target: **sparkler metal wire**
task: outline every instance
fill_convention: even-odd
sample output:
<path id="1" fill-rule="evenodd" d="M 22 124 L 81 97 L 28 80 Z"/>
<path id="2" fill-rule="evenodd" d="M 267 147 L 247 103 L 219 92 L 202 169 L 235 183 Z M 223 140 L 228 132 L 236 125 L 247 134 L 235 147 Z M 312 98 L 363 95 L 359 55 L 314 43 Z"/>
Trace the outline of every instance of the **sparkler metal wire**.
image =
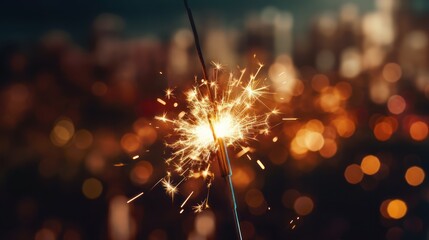
<path id="1" fill-rule="evenodd" d="M 235 193 L 232 181 L 232 172 L 229 158 L 227 149 L 225 144 L 222 138 L 217 138 L 215 133 L 213 124 L 210 119 L 208 115 L 208 119 L 213 136 L 218 145 L 218 149 L 217 153 L 218 161 L 222 174 L 226 181 L 228 185 L 229 192 L 232 210 L 233 211 L 234 221 L 236 233 L 238 239 L 242 240 L 242 236 L 238 214 L 237 208 L 237 204 L 235 196 Z M 198 35 L 192 13 L 187 0 L 184 0 L 185 8 L 186 6 L 187 13 L 191 26 L 199 59 L 202 66 L 204 80 L 208 80 L 207 70 L 206 67 Z M 215 104 L 211 90 L 208 84 L 206 84 L 209 97 L 211 102 Z"/>

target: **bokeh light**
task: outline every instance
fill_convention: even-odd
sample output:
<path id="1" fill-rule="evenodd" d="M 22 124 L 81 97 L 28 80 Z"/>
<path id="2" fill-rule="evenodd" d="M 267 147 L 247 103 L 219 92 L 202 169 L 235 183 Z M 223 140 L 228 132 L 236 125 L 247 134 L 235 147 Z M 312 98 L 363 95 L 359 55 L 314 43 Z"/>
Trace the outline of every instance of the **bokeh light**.
<path id="1" fill-rule="evenodd" d="M 417 121 L 413 123 L 412 123 L 409 130 L 410 135 L 413 140 L 418 141 L 422 141 L 426 139 L 428 135 L 428 130 L 429 132 L 428 126 L 425 122 L 421 121 Z"/>
<path id="2" fill-rule="evenodd" d="M 130 133 L 126 133 L 121 139 L 121 145 L 123 149 L 127 152 L 131 153 L 135 152 L 139 150 L 141 146 L 141 143 L 139 138 L 137 135 Z"/>
<path id="3" fill-rule="evenodd" d="M 357 184 L 361 182 L 364 176 L 362 170 L 360 166 L 356 164 L 352 164 L 348 166 L 347 167 L 344 172 L 344 176 L 347 182 L 348 182 L 351 184 Z"/>
<path id="4" fill-rule="evenodd" d="M 87 178 L 83 183 L 82 187 L 82 191 L 85 197 L 86 197 L 89 199 L 94 199 L 98 198 L 101 194 L 103 190 L 103 188 L 102 184 L 98 179 L 94 178 Z"/>
<path id="5" fill-rule="evenodd" d="M 396 219 L 400 219 L 404 217 L 407 212 L 407 206 L 405 202 L 403 200 L 399 199 L 394 199 L 389 202 L 387 206 L 387 212 L 390 218 Z"/>
<path id="6" fill-rule="evenodd" d="M 143 160 L 144 161 L 139 161 L 133 168 L 130 174 L 130 178 L 132 182 L 138 185 L 141 185 L 146 183 L 150 178 L 153 172 L 153 167 L 151 163 Z"/>
<path id="7" fill-rule="evenodd" d="M 383 121 L 376 124 L 373 131 L 375 138 L 380 141 L 386 141 L 391 137 L 393 133 L 393 129 L 391 125 L 387 122 L 386 122 Z"/>
<path id="8" fill-rule="evenodd" d="M 67 119 L 62 119 L 57 122 L 53 128 L 50 135 L 51 140 L 54 145 L 59 146 L 63 146 L 67 144 L 73 136 L 75 131 L 74 125 L 71 120 Z"/>
<path id="9" fill-rule="evenodd" d="M 195 228 L 197 233 L 202 236 L 207 237 L 213 234 L 215 229 L 215 215 L 210 211 L 204 211 L 204 212 L 197 215 L 195 219 Z"/>
<path id="10" fill-rule="evenodd" d="M 77 148 L 82 149 L 86 149 L 90 147 L 93 142 L 93 137 L 91 133 L 87 130 L 82 129 L 82 130 L 77 131 L 74 137 L 75 144 Z"/>
<path id="11" fill-rule="evenodd" d="M 412 186 L 419 186 L 424 181 L 425 177 L 425 172 L 421 167 L 415 166 L 411 166 L 413 167 L 408 168 L 405 174 L 405 179 L 408 184 Z"/>
<path id="12" fill-rule="evenodd" d="M 388 82 L 396 82 L 400 79 L 402 75 L 402 71 L 400 66 L 398 64 L 394 63 L 388 63 L 383 67 L 382 74 L 384 79 Z"/>
<path id="13" fill-rule="evenodd" d="M 248 206 L 252 208 L 257 208 L 261 206 L 264 202 L 264 197 L 261 191 L 257 189 L 251 189 L 246 193 L 245 198 L 245 200 Z"/>
<path id="14" fill-rule="evenodd" d="M 313 210 L 314 206 L 313 200 L 309 197 L 305 196 L 301 196 L 297 198 L 294 203 L 294 209 L 297 214 L 303 216 L 309 215 Z"/>
<path id="15" fill-rule="evenodd" d="M 379 170 L 381 165 L 380 161 L 376 156 L 372 155 L 368 155 L 364 157 L 361 162 L 361 166 L 362 172 L 368 175 L 372 175 L 376 174 Z"/>
<path id="16" fill-rule="evenodd" d="M 319 152 L 322 157 L 326 158 L 330 158 L 334 156 L 337 152 L 338 147 L 336 141 L 332 139 L 327 138 L 325 139 L 324 140 L 324 144 L 322 148 L 321 148 Z"/>
<path id="17" fill-rule="evenodd" d="M 35 240 L 55 240 L 56 238 L 56 237 L 53 231 L 47 228 L 43 228 L 38 231 L 37 232 L 35 236 Z"/>
<path id="18" fill-rule="evenodd" d="M 388 100 L 387 105 L 390 112 L 397 115 L 403 113 L 406 108 L 406 104 L 405 100 L 402 96 L 398 95 L 392 95 Z"/>

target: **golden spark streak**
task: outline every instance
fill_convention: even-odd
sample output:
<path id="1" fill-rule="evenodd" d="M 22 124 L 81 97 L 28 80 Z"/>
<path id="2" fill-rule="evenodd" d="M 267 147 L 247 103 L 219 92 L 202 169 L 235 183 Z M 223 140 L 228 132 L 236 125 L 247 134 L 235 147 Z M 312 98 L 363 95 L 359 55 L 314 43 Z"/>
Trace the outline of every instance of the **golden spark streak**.
<path id="1" fill-rule="evenodd" d="M 250 148 L 248 147 L 244 147 L 241 151 L 236 154 L 236 157 L 239 158 L 248 152 L 249 152 Z"/>
<path id="2" fill-rule="evenodd" d="M 192 191 L 184 201 L 180 207 L 181 208 L 185 207 L 184 206 L 192 195 L 193 195 L 194 191 Z"/>
<path id="3" fill-rule="evenodd" d="M 138 198 L 144 194 L 144 192 L 142 192 L 140 193 L 127 201 L 127 205 L 128 204 Z"/>
<path id="4" fill-rule="evenodd" d="M 166 99 L 170 99 L 173 95 L 174 97 L 173 93 L 173 89 L 166 89 L 165 92 L 165 96 L 168 98 Z"/>
<path id="5" fill-rule="evenodd" d="M 160 104 L 165 105 L 167 104 L 165 101 L 159 98 L 157 98 L 157 100 Z"/>
<path id="6" fill-rule="evenodd" d="M 255 140 L 258 134 L 268 134 L 271 128 L 269 124 L 270 117 L 281 113 L 276 109 L 271 107 L 262 99 L 270 94 L 268 86 L 263 82 L 267 79 L 257 77 L 264 65 L 259 63 L 255 73 L 246 73 L 246 69 L 239 70 L 239 74 L 222 74 L 222 64 L 214 63 L 213 73 L 214 81 L 205 79 L 199 80 L 195 79 L 195 86 L 184 93 L 188 110 L 180 112 L 177 117 L 169 118 L 166 113 L 161 116 L 156 116 L 155 119 L 167 123 L 171 123 L 174 130 L 171 141 L 167 141 L 166 145 L 172 150 L 171 156 L 165 162 L 173 168 L 171 172 L 183 177 L 182 181 L 189 178 L 201 178 L 207 182 L 207 196 L 204 201 L 193 207 L 194 212 L 199 212 L 209 207 L 208 202 L 209 191 L 214 175 L 210 168 L 214 160 L 219 147 L 218 141 L 219 139 L 228 147 L 242 150 L 235 156 L 240 157 L 245 155 L 251 160 L 247 153 L 252 149 L 246 145 L 251 140 Z M 172 199 L 178 191 L 178 184 L 174 185 L 171 181 L 173 175 L 169 174 L 161 180 L 166 192 Z M 173 89 L 166 89 L 166 96 L 167 100 L 173 95 Z M 258 161 L 259 166 L 264 169 L 263 164 Z M 156 99 L 163 105 L 164 100 Z M 183 205 L 189 200 L 189 195 Z"/>
<path id="7" fill-rule="evenodd" d="M 298 120 L 298 118 L 282 118 L 283 121 L 293 121 Z"/>
<path id="8" fill-rule="evenodd" d="M 259 165 L 262 170 L 266 169 L 265 168 L 265 167 L 261 161 L 259 160 L 257 160 L 257 164 Z"/>
<path id="9" fill-rule="evenodd" d="M 139 155 L 136 155 L 131 158 L 134 160 L 135 160 L 139 158 Z"/>

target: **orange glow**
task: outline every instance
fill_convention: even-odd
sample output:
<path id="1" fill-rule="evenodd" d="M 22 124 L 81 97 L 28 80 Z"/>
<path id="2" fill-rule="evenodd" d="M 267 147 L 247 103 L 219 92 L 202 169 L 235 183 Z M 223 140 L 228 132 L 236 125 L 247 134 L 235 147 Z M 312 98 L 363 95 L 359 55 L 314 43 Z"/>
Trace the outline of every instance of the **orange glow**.
<path id="1" fill-rule="evenodd" d="M 298 158 L 303 155 L 305 155 L 308 151 L 307 149 L 299 144 L 298 143 L 297 138 L 293 139 L 290 145 L 290 150 L 294 157 L 298 157 Z"/>
<path id="2" fill-rule="evenodd" d="M 395 200 L 390 201 L 387 206 L 387 212 L 390 218 L 397 219 L 403 218 L 406 215 L 407 211 L 407 207 L 406 203 L 402 200 L 398 199 L 393 199 Z"/>
<path id="3" fill-rule="evenodd" d="M 47 228 L 43 228 L 37 232 L 35 236 L 35 240 L 55 240 L 57 238 L 55 234 L 51 229 Z"/>
<path id="4" fill-rule="evenodd" d="M 264 197 L 260 190 L 256 189 L 251 189 L 246 193 L 245 198 L 245 200 L 248 206 L 252 208 L 257 208 L 263 204 L 264 202 Z"/>
<path id="5" fill-rule="evenodd" d="M 106 94 L 108 90 L 108 88 L 106 84 L 100 81 L 96 81 L 98 82 L 94 82 L 91 88 L 93 94 L 97 96 L 102 96 Z"/>
<path id="6" fill-rule="evenodd" d="M 383 121 L 389 124 L 390 124 L 390 127 L 391 125 L 393 131 L 396 131 L 398 127 L 398 122 L 395 118 L 391 117 L 385 117 L 380 119 L 382 119 L 382 121 Z"/>
<path id="7" fill-rule="evenodd" d="M 63 120 L 58 121 L 52 130 L 50 136 L 51 141 L 54 145 L 58 146 L 62 146 L 66 145 L 73 136 L 75 131 L 74 125 L 73 124 L 71 120 L 67 119 L 63 119 Z"/>
<path id="8" fill-rule="evenodd" d="M 381 164 L 379 160 L 376 156 L 372 155 L 367 155 L 362 159 L 361 166 L 362 172 L 368 175 L 373 175 L 377 173 L 379 171 Z"/>
<path id="9" fill-rule="evenodd" d="M 140 140 L 143 145 L 147 146 L 152 144 L 156 141 L 157 137 L 157 133 L 155 129 L 151 126 L 149 124 L 147 120 L 143 118 L 139 118 L 133 125 L 133 128 L 135 132 L 139 137 Z"/>
<path id="10" fill-rule="evenodd" d="M 137 184 L 145 184 L 149 179 L 153 172 L 153 167 L 151 163 L 147 161 L 141 161 L 136 164 L 136 165 L 132 170 L 130 174 L 131 181 Z"/>
<path id="11" fill-rule="evenodd" d="M 85 197 L 86 197 L 89 199 L 95 199 L 99 197 L 101 195 L 103 188 L 102 184 L 98 179 L 94 178 L 90 178 L 85 180 L 82 186 L 82 191 Z"/>
<path id="12" fill-rule="evenodd" d="M 337 145 L 335 141 L 335 140 L 327 138 L 328 139 L 325 139 L 323 147 L 321 148 L 319 152 L 322 157 L 326 158 L 330 158 L 334 156 L 336 154 L 337 150 Z"/>
<path id="13" fill-rule="evenodd" d="M 344 176 L 347 182 L 351 184 L 357 184 L 361 182 L 363 178 L 363 174 L 362 170 L 360 166 L 356 164 L 351 164 L 346 168 L 344 172 Z"/>
<path id="14" fill-rule="evenodd" d="M 298 80 L 296 80 L 296 84 L 293 90 L 293 93 L 292 91 L 293 96 L 298 96 L 302 94 L 305 88 L 305 86 L 302 81 Z"/>
<path id="15" fill-rule="evenodd" d="M 313 152 L 318 151 L 323 147 L 324 143 L 324 140 L 323 135 L 317 132 L 308 132 L 310 133 L 306 134 L 305 141 L 305 146 L 306 146 L 308 150 L 313 151 Z"/>
<path id="16" fill-rule="evenodd" d="M 335 112 L 339 110 L 340 108 L 341 101 L 341 97 L 337 89 L 336 89 L 332 87 L 326 87 L 322 92 L 320 98 L 320 106 L 324 112 Z"/>
<path id="17" fill-rule="evenodd" d="M 76 147 L 80 149 L 86 149 L 90 147 L 93 141 L 93 138 L 92 133 L 86 130 L 80 130 L 75 134 L 74 138 Z"/>
<path id="18" fill-rule="evenodd" d="M 314 90 L 318 92 L 321 92 L 324 88 L 329 86 L 329 80 L 327 76 L 322 74 L 318 74 L 314 75 L 311 81 L 311 85 Z"/>
<path id="19" fill-rule="evenodd" d="M 209 211 L 205 211 L 202 213 L 197 215 L 195 219 L 195 229 L 199 236 L 203 236 L 203 238 L 212 235 L 215 229 L 215 224 L 216 226 L 215 220 L 215 216 L 212 211 L 208 210 Z"/>
<path id="20" fill-rule="evenodd" d="M 401 77 L 402 76 L 402 72 L 401 68 L 398 64 L 394 63 L 388 63 L 383 67 L 382 74 L 384 79 L 388 82 L 394 82 L 398 81 Z"/>
<path id="21" fill-rule="evenodd" d="M 237 167 L 234 169 L 234 173 L 232 176 L 233 183 L 235 187 L 240 188 L 244 188 L 248 186 L 254 179 L 255 178 L 255 174 L 253 169 L 247 166 L 243 166 L 241 167 Z"/>
<path id="22" fill-rule="evenodd" d="M 422 141 L 427 138 L 428 134 L 428 127 L 426 123 L 421 121 L 417 121 L 411 124 L 409 132 L 412 139 L 416 141 Z"/>
<path id="23" fill-rule="evenodd" d="M 388 219 L 389 218 L 390 218 L 388 213 L 387 211 L 387 207 L 391 200 L 392 199 L 387 199 L 383 201 L 380 205 L 380 212 L 383 217 Z"/>
<path id="24" fill-rule="evenodd" d="M 317 132 L 319 133 L 323 133 L 324 129 L 324 125 L 323 124 L 320 120 L 314 119 L 312 119 L 306 123 L 305 128 L 311 131 Z"/>
<path id="25" fill-rule="evenodd" d="M 392 88 L 391 90 L 390 84 L 382 80 L 377 79 L 373 79 L 370 83 L 370 97 L 373 102 L 379 104 L 383 104 L 387 101 L 391 94 Z"/>
<path id="26" fill-rule="evenodd" d="M 336 84 L 335 88 L 338 90 L 340 97 L 342 100 L 346 100 L 351 96 L 352 92 L 352 85 L 351 87 L 350 83 L 346 82 L 343 81 Z"/>
<path id="27" fill-rule="evenodd" d="M 406 104 L 405 100 L 402 96 L 396 95 L 392 95 L 388 100 L 387 105 L 390 112 L 397 115 L 403 113 L 406 108 Z"/>
<path id="28" fill-rule="evenodd" d="M 355 131 L 355 123 L 350 119 L 348 117 L 342 116 L 343 117 L 339 117 L 332 121 L 332 123 L 336 129 L 339 136 L 346 138 L 347 138 L 353 135 Z"/>
<path id="29" fill-rule="evenodd" d="M 297 214 L 303 216 L 310 214 L 313 210 L 314 206 L 313 200 L 309 197 L 305 196 L 302 196 L 297 198 L 294 204 L 294 209 Z"/>
<path id="30" fill-rule="evenodd" d="M 380 122 L 375 125 L 373 132 L 377 140 L 381 141 L 385 141 L 389 139 L 392 135 L 393 134 L 393 130 L 391 125 L 385 122 Z"/>
<path id="31" fill-rule="evenodd" d="M 419 186 L 424 181 L 425 177 L 425 173 L 423 169 L 417 166 L 413 166 L 409 168 L 408 168 L 405 175 L 405 178 L 408 184 L 412 186 Z"/>
<path id="32" fill-rule="evenodd" d="M 140 141 L 137 135 L 130 133 L 128 133 L 124 135 L 121 140 L 121 145 L 124 150 L 129 153 L 131 153 L 137 151 L 141 146 Z"/>

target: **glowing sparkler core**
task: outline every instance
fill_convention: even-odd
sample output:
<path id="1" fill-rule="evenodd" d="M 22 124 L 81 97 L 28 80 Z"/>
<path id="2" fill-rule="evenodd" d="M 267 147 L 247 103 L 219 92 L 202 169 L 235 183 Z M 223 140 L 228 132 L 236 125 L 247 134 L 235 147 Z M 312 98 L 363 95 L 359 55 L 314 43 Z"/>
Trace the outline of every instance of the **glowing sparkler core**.
<path id="1" fill-rule="evenodd" d="M 196 178 L 201 177 L 207 181 L 208 191 L 214 175 L 210 170 L 210 166 L 216 155 L 221 165 L 222 175 L 230 175 L 230 167 L 225 165 L 224 160 L 227 146 L 238 148 L 244 148 L 246 143 L 251 139 L 255 139 L 256 135 L 269 133 L 269 126 L 268 121 L 271 115 L 279 114 L 278 110 L 269 108 L 261 99 L 264 95 L 268 94 L 268 88 L 264 83 L 264 79 L 258 79 L 258 74 L 262 67 L 260 63 L 256 73 L 251 75 L 245 80 L 245 70 L 240 71 L 240 75 L 236 77 L 232 73 L 222 82 L 220 78 L 220 64 L 215 64 L 214 73 L 215 79 L 211 82 L 203 80 L 190 90 L 185 93 L 188 109 L 187 113 L 180 113 L 176 119 L 167 118 L 167 113 L 156 117 L 157 120 L 173 124 L 176 139 L 166 145 L 173 149 L 172 157 L 165 161 L 174 166 L 174 171 L 183 177 L 182 181 L 192 177 Z M 171 174 L 162 182 L 167 194 L 173 197 L 177 192 L 178 184 L 174 185 L 170 180 Z M 269 109 L 269 111 L 264 110 L 261 115 L 256 103 Z M 208 193 L 204 204 L 200 204 L 199 211 L 204 207 L 208 207 Z M 170 88 L 166 93 L 167 98 L 174 96 Z"/>
<path id="2" fill-rule="evenodd" d="M 234 78 L 231 73 L 225 87 L 217 85 L 218 80 L 211 82 L 204 81 L 186 93 L 186 97 L 189 110 L 189 113 L 182 117 L 174 120 L 168 119 L 166 115 L 159 116 L 157 119 L 165 122 L 172 122 L 177 136 L 179 136 L 178 140 L 168 145 L 175 150 L 172 157 L 168 162 L 174 159 L 180 170 L 189 169 L 193 172 L 200 171 L 213 159 L 212 155 L 218 150 L 218 146 L 217 139 L 221 139 L 228 146 L 238 147 L 261 132 L 268 133 L 268 120 L 270 115 L 279 113 L 271 110 L 262 114 L 258 114 L 254 104 L 258 101 L 261 102 L 260 97 L 268 91 L 267 87 L 262 84 L 262 80 L 257 80 L 256 77 L 263 65 L 260 65 L 255 75 L 251 76 L 245 84 L 242 79 L 244 75 L 245 71 L 241 71 L 240 78 Z M 212 101 L 208 95 L 204 95 L 200 90 L 201 86 L 206 86 L 212 91 L 214 100 Z M 215 69 L 216 72 L 220 70 Z"/>

